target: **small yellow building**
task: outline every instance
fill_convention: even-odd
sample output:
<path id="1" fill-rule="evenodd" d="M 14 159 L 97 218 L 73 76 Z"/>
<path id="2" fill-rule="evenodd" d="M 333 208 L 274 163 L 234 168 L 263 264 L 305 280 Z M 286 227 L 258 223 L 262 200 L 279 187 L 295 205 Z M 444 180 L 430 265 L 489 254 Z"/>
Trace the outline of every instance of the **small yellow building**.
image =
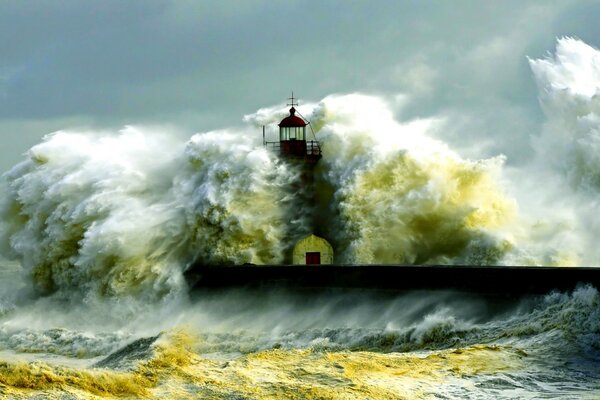
<path id="1" fill-rule="evenodd" d="M 324 239 L 311 234 L 297 242 L 293 250 L 293 264 L 308 264 L 312 265 L 321 264 L 333 264 L 333 250 L 331 245 Z"/>

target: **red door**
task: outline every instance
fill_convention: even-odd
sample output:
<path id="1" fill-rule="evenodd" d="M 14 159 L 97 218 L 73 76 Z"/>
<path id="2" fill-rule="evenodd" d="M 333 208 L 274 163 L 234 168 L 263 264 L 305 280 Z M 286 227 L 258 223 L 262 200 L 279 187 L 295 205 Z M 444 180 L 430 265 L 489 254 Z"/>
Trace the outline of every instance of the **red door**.
<path id="1" fill-rule="evenodd" d="M 306 263 L 307 265 L 311 264 L 314 265 L 316 264 L 320 264 L 320 252 L 306 252 Z"/>

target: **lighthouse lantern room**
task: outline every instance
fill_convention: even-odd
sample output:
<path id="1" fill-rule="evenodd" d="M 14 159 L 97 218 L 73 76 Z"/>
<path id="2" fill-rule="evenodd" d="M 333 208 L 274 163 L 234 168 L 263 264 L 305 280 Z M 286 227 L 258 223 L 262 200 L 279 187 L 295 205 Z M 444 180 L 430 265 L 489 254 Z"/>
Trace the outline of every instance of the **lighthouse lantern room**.
<path id="1" fill-rule="evenodd" d="M 294 160 L 301 161 L 307 164 L 315 164 L 321 157 L 321 149 L 318 141 L 314 140 L 307 140 L 307 136 L 306 127 L 310 124 L 299 113 L 295 108 L 298 104 L 292 93 L 289 114 L 278 124 L 279 128 L 279 142 L 264 142 L 266 147 L 279 152 L 280 156 L 289 160 Z"/>

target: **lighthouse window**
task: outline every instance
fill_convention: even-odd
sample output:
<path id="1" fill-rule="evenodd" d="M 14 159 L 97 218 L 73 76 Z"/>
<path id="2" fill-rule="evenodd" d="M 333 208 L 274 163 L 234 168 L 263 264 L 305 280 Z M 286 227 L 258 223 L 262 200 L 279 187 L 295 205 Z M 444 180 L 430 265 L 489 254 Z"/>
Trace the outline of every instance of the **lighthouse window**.
<path id="1" fill-rule="evenodd" d="M 303 127 L 284 127 L 280 128 L 280 139 L 281 141 L 292 140 L 305 140 L 305 128 Z"/>

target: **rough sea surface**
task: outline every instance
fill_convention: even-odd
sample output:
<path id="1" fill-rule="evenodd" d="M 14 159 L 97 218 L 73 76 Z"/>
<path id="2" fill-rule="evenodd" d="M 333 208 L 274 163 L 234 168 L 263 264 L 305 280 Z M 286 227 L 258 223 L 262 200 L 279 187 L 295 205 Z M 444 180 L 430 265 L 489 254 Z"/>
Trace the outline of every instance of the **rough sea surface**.
<path id="1" fill-rule="evenodd" d="M 600 201 L 600 52 L 575 39 L 562 38 L 549 58 L 529 61 L 547 120 L 541 132 L 531 132 L 535 155 L 528 165 L 506 167 L 504 155 L 486 159 L 466 159 L 435 137 L 451 122 L 439 116 L 398 122 L 399 106 L 379 96 L 356 94 L 329 96 L 317 103 L 299 106 L 323 146 L 323 157 L 315 171 L 315 204 L 302 202 L 309 196 L 294 189 L 301 173 L 261 146 L 258 126 L 267 124 L 269 136 L 286 110 L 278 105 L 246 116 L 247 128 L 198 133 L 183 143 L 167 133 L 129 126 L 118 132 L 63 131 L 51 133 L 25 154 L 24 160 L 2 175 L 0 198 L 0 290 L 0 397 L 9 399 L 180 398 L 251 399 L 397 399 L 600 398 L 600 296 L 597 289 L 583 284 L 569 292 L 552 292 L 542 296 L 488 298 L 463 293 L 418 291 L 393 294 L 359 290 L 304 293 L 279 289 L 212 291 L 190 290 L 183 274 L 194 260 L 213 265 L 272 264 L 288 262 L 290 248 L 300 238 L 314 231 L 333 243 L 336 263 L 594 266 L 600 259 Z"/>
<path id="2" fill-rule="evenodd" d="M 449 292 L 415 292 L 396 295 L 359 291 L 332 291 L 311 296 L 283 291 L 232 290 L 213 294 L 197 294 L 177 304 L 133 305 L 126 311 L 112 312 L 119 302 L 73 305 L 68 299 L 35 301 L 3 310 L 0 325 L 0 389 L 1 398 L 26 399 L 183 398 L 248 399 L 376 399 L 453 398 L 476 399 L 521 398 L 598 398 L 600 394 L 600 295 L 595 288 L 581 286 L 572 292 L 491 302 L 475 295 Z M 1 288 L 10 293 L 15 276 L 4 272 Z"/>

